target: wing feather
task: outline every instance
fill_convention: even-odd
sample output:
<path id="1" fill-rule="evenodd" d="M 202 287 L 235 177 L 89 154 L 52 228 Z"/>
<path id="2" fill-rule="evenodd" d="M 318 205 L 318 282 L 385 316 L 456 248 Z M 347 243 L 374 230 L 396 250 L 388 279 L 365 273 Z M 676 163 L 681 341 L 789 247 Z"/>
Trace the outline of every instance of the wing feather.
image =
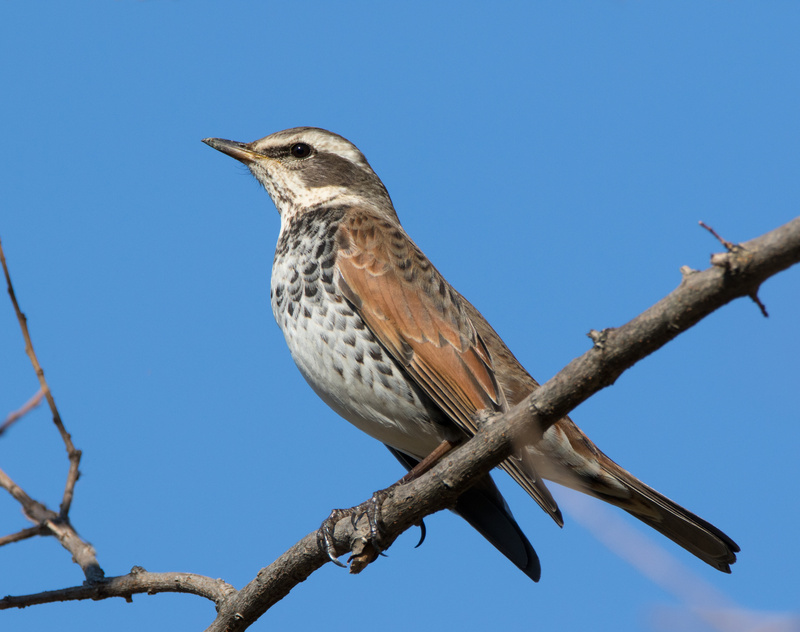
<path id="1" fill-rule="evenodd" d="M 468 311 L 469 305 L 442 277 L 396 222 L 354 209 L 343 222 L 337 235 L 339 252 L 336 263 L 339 287 L 378 340 L 437 405 L 469 437 L 477 431 L 475 413 L 480 410 L 506 410 L 507 402 L 498 384 L 491 356 Z M 502 467 L 561 525 L 561 515 L 554 500 L 529 463 L 525 464 L 516 456 L 503 461 Z"/>

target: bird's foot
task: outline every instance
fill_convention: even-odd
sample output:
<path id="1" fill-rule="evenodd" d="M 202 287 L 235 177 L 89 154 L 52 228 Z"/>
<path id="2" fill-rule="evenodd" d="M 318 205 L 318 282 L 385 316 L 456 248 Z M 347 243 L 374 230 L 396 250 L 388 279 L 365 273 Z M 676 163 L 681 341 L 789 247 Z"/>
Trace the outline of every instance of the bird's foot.
<path id="1" fill-rule="evenodd" d="M 346 567 L 345 563 L 341 562 L 336 554 L 334 535 L 335 527 L 337 522 L 348 515 L 352 516 L 356 508 L 348 509 L 333 509 L 328 517 L 324 520 L 317 533 L 317 543 L 319 548 L 325 551 L 329 559 L 336 565 L 342 567 Z"/>
<path id="2" fill-rule="evenodd" d="M 350 549 L 351 555 L 349 559 L 351 573 L 358 573 L 381 554 L 384 548 L 382 544 L 382 535 L 380 526 L 381 514 L 381 506 L 392 487 L 375 492 L 369 500 L 349 509 L 334 509 L 329 516 L 322 524 L 317 533 L 317 540 L 319 548 L 323 550 L 334 564 L 343 567 L 348 566 L 340 560 L 336 553 L 336 545 L 334 536 L 336 524 L 344 518 L 349 517 L 351 524 L 355 530 Z M 358 526 L 362 518 L 366 518 L 365 533 L 360 531 Z"/>

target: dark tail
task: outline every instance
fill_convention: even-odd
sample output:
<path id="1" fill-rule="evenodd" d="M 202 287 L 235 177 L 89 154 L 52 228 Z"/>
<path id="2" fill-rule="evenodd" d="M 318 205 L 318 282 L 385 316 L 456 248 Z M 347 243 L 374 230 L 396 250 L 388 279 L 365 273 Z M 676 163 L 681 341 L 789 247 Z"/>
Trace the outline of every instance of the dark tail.
<path id="1" fill-rule="evenodd" d="M 719 529 L 631 476 L 628 484 L 633 493 L 632 506 L 628 507 L 626 502 L 618 505 L 632 515 L 669 538 L 688 551 L 710 565 L 725 573 L 731 573 L 730 565 L 736 561 L 736 553 L 740 551 L 739 547 L 732 539 Z"/>
<path id="2" fill-rule="evenodd" d="M 559 482 L 619 507 L 670 539 L 705 562 L 723 572 L 730 573 L 730 565 L 736 561 L 736 554 L 741 549 L 730 537 L 714 526 L 653 489 L 629 473 L 601 452 L 602 476 L 590 478 L 570 478 Z M 609 477 L 613 483 L 608 484 Z"/>
<path id="3" fill-rule="evenodd" d="M 488 474 L 476 484 L 460 496 L 453 511 L 463 518 L 507 558 L 535 582 L 539 581 L 541 573 L 539 558 L 529 541 L 515 520 L 507 504 L 491 478 Z M 408 471 L 417 464 L 417 460 L 388 446 L 387 447 Z"/>

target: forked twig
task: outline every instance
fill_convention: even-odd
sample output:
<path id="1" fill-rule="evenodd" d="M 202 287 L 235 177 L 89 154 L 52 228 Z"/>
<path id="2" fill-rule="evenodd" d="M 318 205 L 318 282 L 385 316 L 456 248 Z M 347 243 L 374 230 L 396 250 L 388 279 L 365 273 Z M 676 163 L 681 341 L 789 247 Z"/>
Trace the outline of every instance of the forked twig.
<path id="1" fill-rule="evenodd" d="M 22 506 L 26 517 L 37 525 L 34 529 L 45 535 L 53 535 L 73 555 L 73 559 L 80 565 L 88 581 L 95 582 L 103 578 L 104 574 L 96 559 L 94 549 L 86 542 L 80 538 L 70 523 L 68 515 L 74 493 L 74 488 L 78 478 L 81 452 L 74 447 L 72 440 L 62 421 L 42 368 L 34 351 L 27 324 L 27 318 L 19 307 L 2 247 L 0 241 L 0 262 L 3 268 L 8 291 L 22 331 L 27 353 L 39 380 L 41 392 L 47 400 L 53 416 L 53 420 L 61 436 L 66 448 L 70 464 L 59 513 L 53 512 L 43 504 L 31 498 L 4 472 L 0 469 L 0 486 L 6 489 Z M 3 538 L 0 543 L 10 543 L 36 535 L 30 528 Z"/>
<path id="2" fill-rule="evenodd" d="M 714 229 L 703 222 L 699 220 L 699 225 L 711 233 L 726 249 L 731 254 L 741 253 L 744 249 L 740 244 L 735 244 L 721 237 Z M 757 306 L 765 318 L 769 316 L 765 306 L 758 296 L 758 287 L 748 295 Z M 716 265 L 720 265 L 724 267 L 730 266 L 731 260 L 723 255 L 714 255 L 712 258 L 712 264 Z"/>
<path id="3" fill-rule="evenodd" d="M 26 352 L 30 359 L 39 380 L 41 388 L 52 412 L 54 422 L 61 436 L 66 448 L 70 465 L 60 509 L 60 514 L 63 519 L 67 517 L 74 494 L 74 487 L 79 475 L 79 467 L 81 456 L 81 451 L 75 448 L 70 435 L 66 430 L 59 413 L 42 368 L 34 351 L 27 324 L 27 318 L 20 308 L 15 293 L 8 269 L 1 242 L 0 243 L 0 257 L 7 285 L 7 289 L 16 313 L 22 332 L 26 347 Z"/>

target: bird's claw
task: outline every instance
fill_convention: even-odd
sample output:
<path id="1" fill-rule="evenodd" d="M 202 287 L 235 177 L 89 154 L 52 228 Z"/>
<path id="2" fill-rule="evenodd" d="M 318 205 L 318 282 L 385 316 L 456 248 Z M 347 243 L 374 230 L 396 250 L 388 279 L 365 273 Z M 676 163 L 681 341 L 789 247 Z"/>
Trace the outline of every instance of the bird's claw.
<path id="1" fill-rule="evenodd" d="M 375 548 L 380 552 L 382 548 L 379 543 L 382 538 L 379 522 L 381 519 L 381 510 L 382 504 L 388 495 L 387 490 L 381 490 L 375 492 L 369 500 L 364 503 L 365 507 L 364 513 L 367 517 L 370 534 L 370 540 Z"/>
<path id="2" fill-rule="evenodd" d="M 425 540 L 426 536 L 426 527 L 424 521 L 421 520 L 418 525 L 420 529 L 420 538 L 418 542 L 414 548 L 418 548 L 422 545 Z"/>
<path id="3" fill-rule="evenodd" d="M 343 509 L 333 509 L 327 519 L 324 520 L 317 533 L 317 543 L 319 548 L 324 550 L 331 562 L 340 567 L 346 568 L 346 564 L 340 561 L 335 550 L 334 534 L 336 523 L 342 518 L 346 516 L 350 513 L 352 518 L 352 509 L 347 510 Z"/>
<path id="4" fill-rule="evenodd" d="M 347 568 L 346 564 L 342 562 L 336 554 L 334 535 L 336 524 L 339 520 L 348 517 L 354 529 L 358 529 L 358 523 L 363 517 L 367 518 L 369 533 L 362 539 L 370 544 L 377 554 L 382 554 L 382 547 L 381 542 L 382 536 L 379 523 L 381 518 L 381 506 L 388 494 L 388 490 L 381 490 L 374 493 L 369 500 L 355 507 L 347 509 L 334 509 L 322 524 L 317 533 L 317 543 L 319 548 L 324 550 L 330 560 L 339 567 Z"/>
<path id="5" fill-rule="evenodd" d="M 362 517 L 367 513 L 365 511 L 357 512 L 355 507 L 351 515 L 351 525 L 353 529 L 357 529 L 357 524 Z"/>

